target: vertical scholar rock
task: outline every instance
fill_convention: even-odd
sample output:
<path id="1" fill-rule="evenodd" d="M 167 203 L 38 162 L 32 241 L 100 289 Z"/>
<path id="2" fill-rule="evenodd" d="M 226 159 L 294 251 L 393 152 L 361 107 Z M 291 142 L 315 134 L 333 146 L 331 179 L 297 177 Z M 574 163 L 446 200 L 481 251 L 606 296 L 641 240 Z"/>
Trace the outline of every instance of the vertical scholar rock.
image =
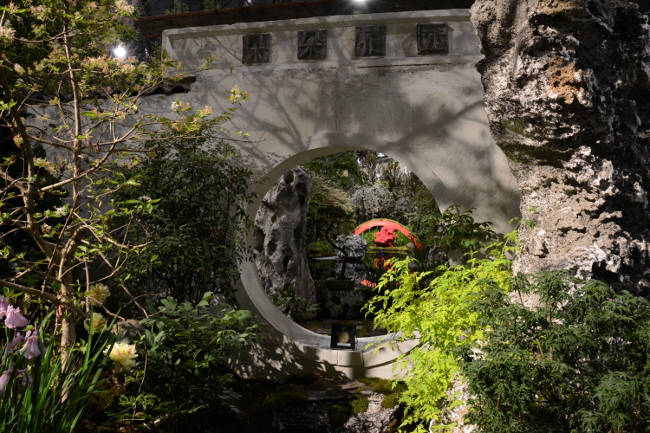
<path id="1" fill-rule="evenodd" d="M 647 194 L 650 183 L 649 157 L 650 133 L 650 27 L 634 2 L 619 0 L 477 0 L 470 11 L 485 59 L 479 63 L 490 127 L 495 140 L 508 157 L 522 193 L 521 209 L 523 217 L 536 223 L 534 230 L 522 229 L 520 237 L 524 252 L 516 259 L 515 270 L 521 272 L 571 268 L 580 278 L 599 278 L 617 288 L 650 297 L 648 244 L 650 223 Z"/>
<path id="2" fill-rule="evenodd" d="M 263 286 L 268 295 L 273 297 L 292 289 L 302 300 L 296 307 L 300 310 L 305 310 L 317 302 L 314 282 L 309 272 L 305 249 L 305 229 L 307 218 L 307 209 L 313 183 L 310 175 L 300 166 L 285 173 L 265 195 L 255 220 L 254 245 L 257 266 Z"/>

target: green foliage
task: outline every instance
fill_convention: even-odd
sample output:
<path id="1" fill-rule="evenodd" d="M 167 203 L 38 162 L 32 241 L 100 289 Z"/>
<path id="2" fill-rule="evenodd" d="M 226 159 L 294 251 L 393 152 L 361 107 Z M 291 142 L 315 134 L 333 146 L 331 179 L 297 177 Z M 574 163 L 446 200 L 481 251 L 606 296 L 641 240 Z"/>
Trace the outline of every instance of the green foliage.
<path id="1" fill-rule="evenodd" d="M 116 44 L 135 38 L 135 32 L 127 25 L 135 16 L 135 8 L 125 0 L 74 0 L 63 2 L 52 0 L 17 0 L 0 8 L 0 124 L 3 141 L 13 142 L 15 153 L 6 156 L 0 164 L 0 258 L 3 262 L 0 286 L 65 307 L 67 314 L 61 316 L 61 344 L 66 350 L 73 346 L 75 339 L 75 324 L 89 315 L 82 307 L 91 285 L 114 275 L 151 240 L 147 237 L 127 235 L 144 213 L 154 211 L 157 197 L 120 197 L 120 190 L 136 187 L 138 181 L 115 166 L 135 164 L 146 143 L 176 143 L 203 135 L 202 131 L 215 128 L 216 133 L 226 133 L 221 124 L 233 113 L 235 104 L 248 97 L 236 87 L 230 93 L 226 112 L 213 117 L 211 107 L 196 110 L 183 101 L 170 101 L 169 117 L 140 113 L 141 100 L 154 89 L 182 78 L 179 65 L 163 52 L 161 56 L 140 61 L 134 57 L 119 59 L 109 54 Z M 68 193 L 67 201 L 53 200 L 63 198 L 62 190 Z M 208 278 L 214 280 L 214 274 L 207 272 Z M 157 227 L 148 226 L 153 234 Z"/>
<path id="2" fill-rule="evenodd" d="M 496 234 L 491 228 L 491 222 L 476 222 L 471 215 L 473 208 L 464 211 L 457 205 L 452 205 L 443 212 L 434 212 L 421 215 L 412 230 L 419 235 L 424 243 L 429 244 L 433 243 L 444 251 L 448 256 L 450 252 L 458 252 L 465 254 L 476 252 L 485 244 L 496 239 Z"/>
<path id="3" fill-rule="evenodd" d="M 332 187 L 338 189 L 345 191 L 349 190 L 353 186 L 363 182 L 362 178 L 363 176 L 358 160 L 358 156 L 356 151 L 347 151 L 313 159 L 307 163 L 303 164 L 303 168 L 313 176 L 317 176 Z"/>
<path id="4" fill-rule="evenodd" d="M 237 263 L 246 257 L 247 252 L 244 246 L 244 230 L 251 225 L 246 216 L 245 207 L 252 196 L 250 192 L 250 171 L 238 164 L 233 146 L 215 136 L 214 125 L 229 120 L 231 113 L 227 112 L 206 123 L 192 138 L 174 137 L 146 143 L 147 154 L 135 164 L 123 169 L 125 176 L 138 179 L 138 184 L 120 192 L 119 197 L 123 200 L 156 200 L 156 208 L 151 212 L 138 214 L 129 238 L 136 244 L 150 242 L 149 246 L 141 252 L 133 262 L 122 270 L 122 275 L 132 280 L 128 283 L 136 293 L 158 293 L 162 291 L 178 299 L 197 302 L 205 291 L 228 293 L 238 273 Z"/>
<path id="5" fill-rule="evenodd" d="M 262 406 L 261 411 L 272 417 L 272 414 L 284 408 L 292 406 L 307 401 L 307 396 L 305 393 L 296 391 L 283 389 L 281 389 L 271 394 L 266 397 Z"/>
<path id="6" fill-rule="evenodd" d="M 15 352 L 14 356 L 6 352 L 6 347 L 1 348 L 3 354 L 0 366 L 0 373 L 13 371 L 3 393 L 0 393 L 0 432 L 32 432 L 47 433 L 74 432 L 80 429 L 91 405 L 91 396 L 95 393 L 101 374 L 107 363 L 107 357 L 104 353 L 115 339 L 110 333 L 91 334 L 73 350 L 69 352 L 64 365 L 57 349 L 57 340 L 45 332 L 52 314 L 50 313 L 39 326 L 38 344 L 42 353 L 37 357 L 29 360 Z M 5 343 L 11 340 L 9 330 L 5 329 Z M 23 369 L 25 371 L 20 377 L 17 373 Z M 35 329 L 30 326 L 25 329 Z"/>
<path id="7" fill-rule="evenodd" d="M 308 242 L 318 242 L 318 240 L 323 240 L 328 229 L 333 228 L 332 237 L 336 237 L 336 234 L 347 234 L 352 232 L 357 224 L 354 218 L 355 208 L 345 191 L 331 185 L 329 181 L 317 173 L 312 175 L 313 182 L 312 191 L 310 196 L 307 216 L 306 235 L 309 236 Z"/>
<path id="8" fill-rule="evenodd" d="M 360 392 L 357 392 L 352 400 L 346 403 L 332 406 L 329 411 L 329 417 L 330 423 L 333 428 L 337 428 L 343 426 L 351 417 L 367 411 L 369 406 L 369 399 Z"/>
<path id="9" fill-rule="evenodd" d="M 184 0 L 173 0 L 172 7 L 171 9 L 166 9 L 165 11 L 165 15 L 181 14 L 189 12 L 189 8 L 187 4 L 182 1 Z"/>
<path id="10" fill-rule="evenodd" d="M 458 351 L 463 355 L 462 372 L 469 380 L 469 393 L 474 396 L 469 419 L 481 432 L 506 433 L 588 432 L 597 433 L 619 432 L 638 433 L 650 431 L 650 303 L 626 292 L 617 294 L 604 283 L 594 280 L 586 282 L 571 278 L 568 272 L 541 273 L 533 277 L 519 276 L 514 281 L 512 295 L 506 296 L 494 283 L 484 285 L 484 295 L 473 303 L 470 310 L 479 317 L 476 326 L 485 330 L 483 341 Z M 536 307 L 525 307 L 523 299 L 538 300 Z"/>
<path id="11" fill-rule="evenodd" d="M 484 258 L 470 257 L 465 264 L 453 266 L 445 263 L 433 271 L 421 272 L 411 272 L 408 259 L 395 261 L 382 277 L 375 296 L 365 307 L 368 314 L 374 315 L 374 326 L 396 334 L 394 344 L 418 338 L 418 345 L 409 353 L 398 358 L 396 368 L 411 367 L 404 379 L 407 388 L 399 400 L 406 404 L 407 414 L 403 425 L 420 424 L 422 420 L 440 420 L 442 402 L 451 408 L 460 403 L 446 394 L 455 376 L 460 373 L 456 347 L 469 345 L 481 339 L 482 333 L 478 323 L 479 314 L 470 308 L 475 298 L 481 294 L 487 281 L 505 293 L 510 289 L 510 262 L 505 255 L 515 249 L 508 244 L 496 242 L 483 246 L 478 242 L 469 244 L 468 248 L 483 247 L 478 250 Z M 470 232 L 480 239 L 490 239 L 492 233 L 488 226 L 478 225 L 475 232 Z M 446 231 L 448 236 L 462 236 L 463 230 Z M 462 244 L 460 239 L 444 239 L 448 245 Z M 507 241 L 514 244 L 516 240 L 516 232 L 506 236 Z M 462 219 L 472 223 L 471 215 L 467 211 Z M 418 425 L 418 431 L 425 431 L 423 425 Z"/>
<path id="12" fill-rule="evenodd" d="M 307 254 L 309 258 L 318 257 L 322 257 L 335 255 L 336 253 L 334 249 L 327 241 L 323 240 L 318 240 L 307 245 Z"/>
<path id="13" fill-rule="evenodd" d="M 355 207 L 351 202 L 347 192 L 351 188 L 362 181 L 362 175 L 356 151 L 348 151 L 317 158 L 303 164 L 303 168 L 312 176 L 313 184 L 308 207 L 306 233 L 307 244 L 324 240 L 326 231 L 332 227 L 332 239 L 341 234 L 349 234 L 354 228 L 356 222 L 354 218 Z"/>
<path id="14" fill-rule="evenodd" d="M 44 259 L 43 253 L 31 237 L 26 233 L 14 230 L 14 228 L 6 224 L 0 224 L 0 245 L 11 245 L 11 252 L 16 257 L 24 257 L 27 262 L 38 262 Z M 15 178 L 20 176 L 24 166 L 24 161 L 19 146 L 13 143 L 11 130 L 0 125 L 0 160 L 5 162 L 5 170 L 8 175 Z M 55 209 L 63 205 L 63 200 L 67 195 L 66 190 L 57 189 L 44 195 L 35 202 L 36 212 L 41 214 L 50 209 Z M 0 176 L 0 188 L 3 199 L 0 203 L 0 208 L 7 208 L 20 205 L 20 191 Z M 12 277 L 18 269 L 16 261 L 12 262 L 5 255 L 4 260 L 0 260 L 0 278 L 7 279 Z M 40 186 L 52 185 L 60 180 L 56 175 L 44 170 L 40 175 L 38 181 Z M 32 273 L 28 273 L 21 281 L 35 287 L 42 285 L 42 279 Z M 37 158 L 45 158 L 45 149 L 40 145 L 34 147 L 34 153 Z"/>
<path id="15" fill-rule="evenodd" d="M 157 419 L 164 419 L 166 428 L 184 430 L 183 423 L 191 419 L 194 424 L 200 424 L 201 420 L 226 409 L 239 395 L 232 390 L 232 376 L 225 367 L 226 358 L 252 342 L 260 339 L 259 326 L 248 311 L 235 309 L 225 304 L 210 306 L 213 293 L 207 292 L 198 303 L 178 302 L 171 297 L 162 300 L 156 309 L 150 302 L 147 306 L 149 317 L 141 321 L 146 328 L 140 343 L 145 359 L 142 369 L 135 369 L 131 380 L 140 382 L 137 387 L 133 384 L 131 393 L 120 397 L 124 421 L 149 423 Z"/>
<path id="16" fill-rule="evenodd" d="M 288 286 L 270 296 L 271 301 L 289 318 L 296 321 L 303 320 L 308 316 L 314 313 L 317 313 L 320 308 L 318 304 L 313 304 L 306 309 L 300 308 L 300 304 L 306 300 L 298 295 L 293 286 Z"/>
<path id="17" fill-rule="evenodd" d="M 342 404 L 338 405 L 334 405 L 330 408 L 329 413 L 329 417 L 330 423 L 333 428 L 337 428 L 343 426 L 352 415 L 352 408 L 350 404 Z"/>

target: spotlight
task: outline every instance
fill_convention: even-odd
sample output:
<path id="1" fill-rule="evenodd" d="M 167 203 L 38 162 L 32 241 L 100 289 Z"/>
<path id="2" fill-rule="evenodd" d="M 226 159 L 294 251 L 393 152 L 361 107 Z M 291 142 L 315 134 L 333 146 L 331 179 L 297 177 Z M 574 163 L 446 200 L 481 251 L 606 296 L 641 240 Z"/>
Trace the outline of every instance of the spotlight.
<path id="1" fill-rule="evenodd" d="M 114 57 L 120 58 L 122 59 L 126 57 L 127 53 L 126 49 L 120 44 L 115 49 L 114 47 L 113 54 L 116 56 Z"/>

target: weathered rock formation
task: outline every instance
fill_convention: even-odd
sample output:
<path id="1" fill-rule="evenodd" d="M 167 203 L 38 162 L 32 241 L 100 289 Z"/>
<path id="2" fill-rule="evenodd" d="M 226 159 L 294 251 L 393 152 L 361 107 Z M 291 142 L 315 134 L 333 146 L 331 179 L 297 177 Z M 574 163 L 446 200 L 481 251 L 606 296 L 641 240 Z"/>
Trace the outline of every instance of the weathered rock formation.
<path id="1" fill-rule="evenodd" d="M 381 405 L 384 399 L 383 394 L 367 390 L 363 390 L 359 393 L 368 399 L 368 409 L 365 411 L 353 416 L 346 421 L 344 425 L 335 431 L 337 433 L 356 433 L 360 432 L 369 433 L 386 433 L 390 431 L 389 427 L 397 425 L 395 421 L 400 412 L 400 407 L 397 405 L 391 408 L 386 408 Z"/>
<path id="2" fill-rule="evenodd" d="M 337 247 L 347 252 L 348 260 L 345 264 L 345 270 L 342 276 L 343 266 L 343 260 L 337 261 L 334 271 L 335 278 L 351 279 L 359 286 L 360 282 L 368 278 L 368 267 L 362 262 L 367 250 L 367 243 L 363 237 L 359 235 L 351 235 L 347 236 L 339 236 L 335 243 Z M 367 292 L 356 289 L 352 291 L 335 291 L 331 290 L 326 292 L 324 297 L 325 301 L 322 309 L 329 313 L 329 319 L 346 320 L 352 320 L 357 319 L 363 316 L 362 308 L 365 304 L 367 300 Z M 344 258 L 344 254 L 338 249 L 336 252 L 338 258 Z"/>
<path id="3" fill-rule="evenodd" d="M 367 243 L 363 237 L 359 235 L 350 235 L 348 236 L 339 236 L 336 240 L 336 246 L 341 249 L 336 251 L 337 257 L 344 260 L 346 257 L 341 250 L 347 254 L 347 259 L 343 273 L 343 261 L 339 260 L 336 265 L 334 274 L 338 277 L 343 276 L 343 278 L 354 280 L 357 284 L 368 278 L 368 267 L 362 262 L 367 250 Z"/>
<path id="4" fill-rule="evenodd" d="M 494 139 L 507 155 L 523 196 L 521 206 L 523 217 L 536 223 L 534 230 L 521 230 L 524 253 L 516 260 L 516 270 L 526 272 L 565 268 L 574 270 L 581 278 L 595 277 L 606 281 L 618 289 L 627 289 L 639 294 L 650 295 L 648 241 L 650 234 L 647 192 L 650 186 L 649 146 L 650 128 L 650 29 L 634 2 L 621 0 L 477 0 L 470 12 L 486 59 L 479 63 L 489 121 Z"/>
<path id="5" fill-rule="evenodd" d="M 336 239 L 335 244 L 337 248 L 336 252 L 337 256 L 342 258 L 346 256 L 351 260 L 362 260 L 367 252 L 367 242 L 361 235 L 349 235 L 347 236 L 340 236 Z"/>
<path id="6" fill-rule="evenodd" d="M 307 208 L 312 185 L 312 180 L 309 174 L 298 166 L 286 173 L 265 195 L 255 220 L 254 245 L 257 266 L 263 286 L 268 294 L 273 297 L 290 290 L 294 291 L 297 296 L 303 299 L 296 307 L 302 310 L 316 303 L 315 286 L 308 267 L 304 243 L 304 237 L 307 215 Z"/>

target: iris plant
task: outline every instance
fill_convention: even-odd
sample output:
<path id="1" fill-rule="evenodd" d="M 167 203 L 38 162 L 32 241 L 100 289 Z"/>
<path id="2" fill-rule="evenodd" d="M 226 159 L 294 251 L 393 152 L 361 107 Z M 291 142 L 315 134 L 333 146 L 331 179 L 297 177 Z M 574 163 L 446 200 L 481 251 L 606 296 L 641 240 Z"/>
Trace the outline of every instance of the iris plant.
<path id="1" fill-rule="evenodd" d="M 38 338 L 38 328 L 35 326 L 33 330 L 26 331 L 24 334 L 16 331 L 15 337 L 6 347 L 3 354 L 5 356 L 9 356 L 13 355 L 17 352 L 28 360 L 38 357 L 42 353 Z M 0 296 L 0 320 L 4 319 L 4 325 L 10 329 L 24 328 L 30 322 L 20 313 L 20 309 L 9 304 L 6 298 Z M 22 369 L 17 369 L 13 363 L 11 366 L 0 375 L 0 395 L 3 395 L 10 380 L 13 374 L 17 378 L 22 378 L 22 387 L 33 388 L 33 380 L 29 372 L 29 367 Z"/>

